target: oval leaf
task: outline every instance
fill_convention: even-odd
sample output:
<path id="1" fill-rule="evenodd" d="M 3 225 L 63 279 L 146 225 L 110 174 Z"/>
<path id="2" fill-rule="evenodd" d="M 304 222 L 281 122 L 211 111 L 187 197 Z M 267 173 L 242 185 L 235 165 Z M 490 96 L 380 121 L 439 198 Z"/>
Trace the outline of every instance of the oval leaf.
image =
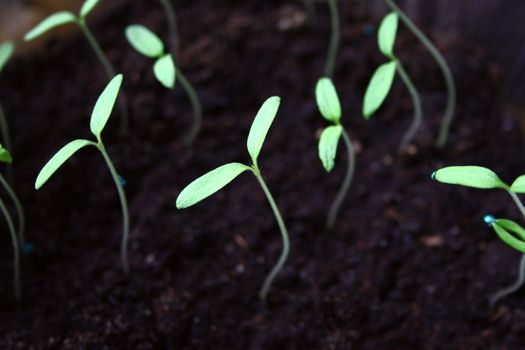
<path id="1" fill-rule="evenodd" d="M 75 153 L 80 149 L 86 146 L 93 145 L 93 142 L 86 140 L 74 140 L 66 145 L 55 154 L 47 163 L 42 169 L 38 175 L 35 184 L 35 189 L 40 189 L 57 170 L 62 164 L 66 161 Z"/>
<path id="2" fill-rule="evenodd" d="M 173 89 L 175 85 L 176 71 L 174 62 L 171 54 L 167 54 L 156 61 L 153 68 L 156 79 L 166 88 Z"/>
<path id="3" fill-rule="evenodd" d="M 98 3 L 100 1 L 98 0 L 86 0 L 83 4 L 80 10 L 80 17 L 84 17 L 88 15 Z"/>
<path id="4" fill-rule="evenodd" d="M 197 203 L 210 196 L 221 189 L 228 184 L 239 175 L 245 171 L 250 170 L 249 166 L 239 163 L 229 163 L 215 169 L 196 179 L 186 187 L 183 190 L 179 195 L 176 201 L 176 205 L 178 209 L 181 209 L 189 207 Z"/>
<path id="5" fill-rule="evenodd" d="M 524 254 L 525 252 L 525 242 L 515 237 L 512 233 L 508 231 L 502 226 L 501 225 L 501 218 L 500 220 L 496 220 L 492 225 L 493 228 L 500 239 L 508 245 Z"/>
<path id="6" fill-rule="evenodd" d="M 510 188 L 510 191 L 518 193 L 525 193 L 525 175 L 522 175 L 515 179 Z"/>
<path id="7" fill-rule="evenodd" d="M 1 44 L 0 45 L 0 72 L 2 71 L 5 65 L 11 57 L 14 51 L 15 47 L 14 43 L 11 41 L 7 41 Z"/>
<path id="8" fill-rule="evenodd" d="M 341 136 L 342 130 L 342 125 L 336 125 L 334 126 L 330 126 L 324 129 L 323 133 L 321 135 L 319 143 L 318 148 L 319 157 L 326 171 L 329 172 L 333 169 L 335 162 L 334 162 L 336 155 L 339 141 Z"/>
<path id="9" fill-rule="evenodd" d="M 378 33 L 378 45 L 380 50 L 385 56 L 389 57 L 393 57 L 393 50 L 396 38 L 398 25 L 398 16 L 396 12 L 391 12 L 384 18 L 379 28 Z"/>
<path id="10" fill-rule="evenodd" d="M 260 108 L 252 124 L 247 141 L 247 149 L 255 166 L 257 159 L 262 147 L 270 127 L 277 113 L 280 103 L 280 97 L 274 96 L 267 99 Z"/>
<path id="11" fill-rule="evenodd" d="M 164 52 L 164 45 L 158 36 L 146 27 L 142 25 L 131 25 L 126 28 L 126 37 L 129 43 L 133 46 L 135 50 L 147 57 L 156 58 L 161 56 Z"/>
<path id="12" fill-rule="evenodd" d="M 0 162 L 7 163 L 12 163 L 12 159 L 11 155 L 8 150 L 1 145 L 0 146 Z"/>
<path id="13" fill-rule="evenodd" d="M 338 123 L 341 117 L 341 108 L 339 99 L 334 85 L 330 78 L 321 78 L 318 82 L 316 86 L 316 100 L 318 108 L 323 117 L 329 121 L 336 123 Z"/>
<path id="14" fill-rule="evenodd" d="M 99 97 L 96 103 L 92 113 L 90 124 L 90 128 L 92 133 L 98 138 L 100 138 L 101 133 L 105 126 L 110 116 L 117 98 L 124 77 L 120 74 L 113 78 Z"/>
<path id="15" fill-rule="evenodd" d="M 76 22 L 77 18 L 74 14 L 68 11 L 56 12 L 58 13 L 53 14 L 45 19 L 29 32 L 25 35 L 24 40 L 29 41 L 34 39 L 44 34 L 50 30 L 56 27 L 67 24 Z"/>
<path id="16" fill-rule="evenodd" d="M 478 166 L 451 166 L 440 169 L 433 173 L 432 178 L 443 183 L 460 185 L 483 189 L 493 189 L 495 188 L 508 189 L 508 186 L 491 170 L 487 168 Z"/>
<path id="17" fill-rule="evenodd" d="M 365 93 L 363 107 L 363 116 L 368 119 L 377 111 L 384 101 L 390 91 L 395 76 L 397 63 L 393 61 L 380 65 L 374 73 L 370 81 Z"/>

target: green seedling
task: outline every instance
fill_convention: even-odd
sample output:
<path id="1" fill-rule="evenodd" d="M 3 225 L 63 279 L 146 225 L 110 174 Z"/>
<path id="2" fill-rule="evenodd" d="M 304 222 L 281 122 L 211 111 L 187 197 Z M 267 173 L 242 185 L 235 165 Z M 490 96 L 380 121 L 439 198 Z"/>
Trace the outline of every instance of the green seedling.
<path id="1" fill-rule="evenodd" d="M 16 232 L 12 217 L 3 200 L 0 198 L 0 209 L 7 223 L 12 242 L 14 257 L 14 273 L 13 277 L 14 289 L 14 294 L 16 299 L 21 299 L 20 266 L 20 252 L 19 237 Z M 12 163 L 12 157 L 7 149 L 0 145 L 0 162 L 8 164 Z M 12 199 L 18 200 L 14 192 L 0 173 L 0 181 Z M 23 228 L 22 223 L 19 228 L 20 233 Z"/>
<path id="2" fill-rule="evenodd" d="M 0 102 L 0 130 L 2 137 L 2 141 L 7 149 L 12 150 L 12 144 L 9 130 L 9 126 L 7 120 L 2 104 Z M 11 41 L 7 41 L 0 44 L 0 74 L 5 66 L 12 56 L 15 50 L 15 44 Z M 8 178 L 12 181 L 12 173 L 10 165 L 7 169 L 8 173 Z"/>
<path id="3" fill-rule="evenodd" d="M 394 12 L 390 12 L 383 20 L 378 31 L 378 45 L 382 54 L 387 57 L 390 61 L 379 66 L 374 73 L 370 81 L 365 93 L 362 112 L 365 119 L 370 119 L 375 112 L 380 108 L 390 91 L 397 71 L 408 90 L 412 98 L 414 109 L 414 113 L 413 120 L 409 128 L 403 137 L 398 149 L 399 152 L 403 151 L 413 139 L 421 124 L 422 116 L 422 109 L 420 96 L 406 71 L 401 63 L 396 57 L 394 53 L 394 46 L 397 34 L 398 22 L 398 15 Z"/>
<path id="4" fill-rule="evenodd" d="M 129 267 L 127 255 L 127 251 L 129 232 L 129 220 L 128 207 L 125 193 L 123 187 L 121 178 L 118 174 L 108 154 L 102 141 L 101 135 L 105 126 L 108 121 L 117 99 L 120 88 L 122 84 L 123 76 L 118 74 L 107 86 L 98 99 L 93 110 L 90 122 L 90 130 L 97 140 L 97 143 L 90 140 L 80 139 L 75 140 L 69 143 L 57 152 L 47 163 L 39 173 L 35 183 L 35 190 L 40 189 L 59 168 L 72 156 L 79 150 L 88 146 L 94 146 L 100 151 L 108 167 L 118 192 L 120 201 L 123 220 L 123 230 L 121 244 L 121 260 L 124 271 L 129 274 Z"/>
<path id="5" fill-rule="evenodd" d="M 250 166 L 240 163 L 229 163 L 221 166 L 202 176 L 195 180 L 182 190 L 176 201 L 176 205 L 178 209 L 187 208 L 197 203 L 210 196 L 224 187 L 245 171 L 251 171 L 258 181 L 270 204 L 280 229 L 283 243 L 283 249 L 278 261 L 266 278 L 259 294 L 261 300 L 265 304 L 268 292 L 276 276 L 281 270 L 289 254 L 290 244 L 287 230 L 277 205 L 262 176 L 258 164 L 258 158 L 267 134 L 276 115 L 280 104 L 280 98 L 275 96 L 265 101 L 256 116 L 250 130 L 247 141 L 247 148 L 253 164 Z"/>
<path id="6" fill-rule="evenodd" d="M 100 45 L 88 26 L 87 21 L 87 17 L 101 0 L 86 0 L 83 4 L 79 12 L 78 16 L 68 11 L 62 11 L 54 13 L 45 19 L 25 35 L 24 40 L 31 41 L 45 34 L 51 30 L 57 27 L 69 24 L 74 24 L 78 25 L 97 57 L 104 69 L 109 82 L 116 76 L 116 71 L 103 51 Z M 125 95 L 121 94 L 119 100 L 121 116 L 121 132 L 127 132 L 129 128 L 129 120 Z"/>
<path id="7" fill-rule="evenodd" d="M 318 147 L 319 157 L 326 171 L 329 172 L 334 168 L 337 150 L 341 136 L 347 149 L 348 158 L 347 171 L 340 189 L 335 199 L 330 208 L 326 224 L 326 228 L 330 230 L 333 228 L 340 208 L 347 194 L 351 184 L 355 168 L 355 154 L 350 137 L 340 122 L 341 116 L 341 107 L 337 92 L 332 82 L 329 78 L 321 78 L 318 82 L 316 88 L 316 97 L 317 105 L 321 114 L 331 125 L 325 128 L 322 133 L 320 138 Z"/>
<path id="8" fill-rule="evenodd" d="M 340 44 L 340 20 L 338 8 L 337 4 L 337 0 L 328 0 L 331 22 L 331 34 L 327 56 L 325 64 L 324 73 L 326 77 L 332 78 L 334 73 L 337 54 L 338 49 Z"/>
<path id="9" fill-rule="evenodd" d="M 473 166 L 450 166 L 438 170 L 432 174 L 432 179 L 443 183 L 452 184 L 482 189 L 501 189 L 506 191 L 511 197 L 525 219 L 525 207 L 518 197 L 517 193 L 525 193 L 525 175 L 518 176 L 510 186 L 505 183 L 491 170 L 485 167 Z M 500 239 L 508 245 L 524 254 L 521 259 L 517 281 L 512 285 L 499 291 L 490 298 L 490 305 L 493 306 L 502 298 L 515 292 L 522 286 L 525 279 L 525 231 L 516 223 L 512 221 L 504 219 L 496 219 L 490 215 L 486 215 L 483 220 L 493 228 Z"/>
<path id="10" fill-rule="evenodd" d="M 436 144 L 437 147 L 441 148 L 446 145 L 451 124 L 454 117 L 456 101 L 456 89 L 453 77 L 449 67 L 442 55 L 436 47 L 402 10 L 397 6 L 393 0 L 385 0 L 386 4 L 394 11 L 395 11 L 407 27 L 427 49 L 434 59 L 442 72 L 447 88 L 447 100 L 446 107 Z"/>
<path id="11" fill-rule="evenodd" d="M 193 88 L 187 79 L 176 65 L 173 59 L 173 55 L 166 51 L 162 40 L 153 32 L 143 25 L 131 25 L 126 28 L 126 36 L 128 41 L 135 50 L 147 57 L 155 60 L 153 71 L 156 78 L 163 86 L 169 89 L 174 89 L 176 77 L 188 95 L 193 106 L 194 116 L 193 124 L 185 142 L 188 147 L 192 145 L 201 127 L 202 121 L 202 108 L 195 92 Z"/>

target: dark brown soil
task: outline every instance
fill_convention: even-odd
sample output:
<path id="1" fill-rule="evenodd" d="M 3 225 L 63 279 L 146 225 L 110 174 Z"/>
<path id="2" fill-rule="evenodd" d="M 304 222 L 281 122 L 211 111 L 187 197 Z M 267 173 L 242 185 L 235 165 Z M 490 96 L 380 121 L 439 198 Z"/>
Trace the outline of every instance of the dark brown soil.
<path id="1" fill-rule="evenodd" d="M 0 349 L 521 349 L 525 343 L 525 313 L 522 291 L 508 298 L 494 311 L 487 307 L 488 296 L 515 279 L 519 254 L 502 244 L 481 219 L 487 213 L 519 220 L 519 215 L 503 192 L 472 190 L 433 183 L 429 173 L 443 165 L 470 164 L 489 166 L 509 181 L 523 172 L 522 140 L 517 122 L 499 112 L 494 67 L 482 50 L 455 37 L 435 37 L 456 75 L 459 93 L 457 116 L 447 148 L 439 153 L 432 146 L 440 121 L 445 95 L 440 73 L 426 52 L 406 30 L 402 29 L 396 49 L 423 95 L 426 119 L 411 154 L 401 157 L 394 153 L 412 114 L 410 97 L 398 80 L 386 106 L 368 123 L 359 115 L 363 90 L 374 68 L 383 61 L 377 50 L 366 10 L 342 5 L 343 38 L 335 79 L 344 107 L 343 121 L 358 149 L 356 178 L 333 233 L 322 232 L 326 211 L 343 178 L 346 162 L 342 148 L 333 173 L 326 175 L 316 154 L 316 136 L 325 123 L 315 108 L 313 88 L 322 71 L 328 35 L 327 11 L 320 11 L 321 22 L 316 32 L 304 26 L 282 31 L 278 21 L 301 9 L 301 2 L 253 1 L 185 1 L 177 5 L 182 41 L 181 66 L 196 87 L 204 106 L 205 121 L 191 157 L 181 145 L 191 121 L 191 109 L 183 90 L 167 91 L 154 81 L 150 62 L 132 51 L 123 38 L 126 24 L 143 23 L 167 37 L 164 15 L 156 2 L 139 0 L 114 9 L 91 26 L 112 61 L 125 75 L 125 91 L 131 106 L 133 130 L 129 137 L 118 137 L 116 112 L 103 136 L 107 147 L 126 183 L 132 219 L 130 250 L 132 274 L 126 278 L 119 263 L 120 211 L 115 188 L 99 154 L 92 150 L 82 151 L 41 190 L 35 193 L 33 185 L 37 172 L 55 151 L 71 139 L 89 136 L 89 115 L 95 100 L 107 81 L 83 37 L 51 42 L 40 53 L 13 61 L 1 79 L 0 94 L 13 128 L 16 186 L 26 207 L 28 220 L 27 236 L 36 249 L 23 258 L 23 302 L 12 300 L 10 241 L 7 235 L 1 235 L 0 339 Z M 265 197 L 252 175 L 244 175 L 221 192 L 193 208 L 177 212 L 174 201 L 181 188 L 205 172 L 230 161 L 248 161 L 245 143 L 248 129 L 260 104 L 271 95 L 281 95 L 284 101 L 260 157 L 261 169 L 282 211 L 291 236 L 292 254 L 269 295 L 269 308 L 263 308 L 256 294 L 281 250 L 280 234 Z"/>

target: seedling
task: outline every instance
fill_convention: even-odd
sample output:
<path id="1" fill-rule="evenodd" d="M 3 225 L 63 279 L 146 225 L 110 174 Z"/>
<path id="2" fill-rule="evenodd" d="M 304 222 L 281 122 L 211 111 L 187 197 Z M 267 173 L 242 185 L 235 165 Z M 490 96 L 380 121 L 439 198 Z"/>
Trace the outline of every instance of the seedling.
<path id="1" fill-rule="evenodd" d="M 12 242 L 14 257 L 14 262 L 13 260 L 14 268 L 13 282 L 14 284 L 14 293 L 16 300 L 21 298 L 20 266 L 20 257 L 19 238 L 17 235 L 11 214 L 9 212 L 3 200 L 0 198 L 0 209 L 7 223 L 11 238 Z M 8 150 L 0 145 L 0 162 L 8 164 L 12 163 L 12 158 Z M 12 198 L 16 198 L 16 196 L 13 197 L 14 193 L 1 174 L 0 175 L 0 181 L 7 191 Z M 18 229 L 21 230 L 22 226 Z"/>
<path id="2" fill-rule="evenodd" d="M 187 79 L 177 67 L 173 59 L 173 55 L 166 51 L 163 43 L 157 35 L 143 25 L 131 25 L 126 28 L 126 36 L 128 41 L 135 50 L 147 57 L 155 60 L 153 71 L 156 78 L 163 86 L 169 89 L 174 89 L 176 78 L 178 79 L 188 95 L 193 106 L 194 116 L 193 124 L 189 133 L 186 139 L 186 145 L 191 146 L 193 143 L 200 129 L 202 121 L 202 109 L 197 96 L 193 88 Z"/>
<path id="3" fill-rule="evenodd" d="M 54 13 L 45 19 L 24 36 L 24 40 L 29 41 L 33 40 L 45 34 L 54 28 L 68 24 L 74 24 L 78 25 L 97 57 L 104 69 L 109 82 L 115 77 L 116 72 L 93 34 L 87 24 L 87 17 L 101 0 L 85 0 L 79 12 L 78 16 L 68 11 L 62 11 Z M 125 95 L 122 93 L 119 100 L 121 116 L 121 131 L 126 133 L 129 128 L 129 120 Z"/>
<path id="4" fill-rule="evenodd" d="M 116 170 L 108 154 L 102 141 L 101 134 L 110 116 L 118 96 L 119 91 L 122 84 L 123 76 L 118 74 L 107 86 L 98 99 L 92 113 L 90 123 L 90 129 L 92 133 L 96 138 L 98 142 L 82 139 L 78 139 L 69 143 L 57 152 L 47 163 L 39 173 L 35 183 L 35 190 L 40 189 L 59 168 L 72 156 L 79 150 L 88 146 L 94 146 L 100 151 L 108 167 L 118 192 L 121 206 L 123 221 L 123 230 L 121 244 L 121 260 L 124 271 L 129 274 L 129 267 L 127 255 L 127 249 L 129 233 L 129 218 L 127 202 L 121 179 Z"/>
<path id="5" fill-rule="evenodd" d="M 245 171 L 251 171 L 258 181 L 270 204 L 280 229 L 283 243 L 283 250 L 276 264 L 266 278 L 259 294 L 261 301 L 266 304 L 267 294 L 276 276 L 281 270 L 289 254 L 290 244 L 287 230 L 279 210 L 272 195 L 269 190 L 261 174 L 258 164 L 258 157 L 270 127 L 277 113 L 280 103 L 280 98 L 275 96 L 266 100 L 258 112 L 251 127 L 247 141 L 247 148 L 253 164 L 250 166 L 240 163 L 229 163 L 221 166 L 211 171 L 195 180 L 182 190 L 176 201 L 176 205 L 178 209 L 187 208 L 197 203 L 210 196 L 224 187 Z"/>
<path id="6" fill-rule="evenodd" d="M 436 180 L 443 183 L 452 184 L 483 189 L 504 189 L 511 197 L 525 219 L 525 207 L 518 197 L 517 193 L 525 193 L 525 175 L 518 176 L 510 186 L 505 183 L 491 170 L 487 168 L 476 166 L 453 166 L 440 169 L 432 174 L 432 179 Z M 489 226 L 493 228 L 500 239 L 508 245 L 524 254 L 520 262 L 518 279 L 514 284 L 499 291 L 490 298 L 490 306 L 495 305 L 500 299 L 513 293 L 520 288 L 525 280 L 525 230 L 518 224 L 512 221 L 504 219 L 495 219 L 492 215 L 487 215 L 483 219 Z"/>
<path id="7" fill-rule="evenodd" d="M 447 101 L 442 124 L 441 124 L 438 138 L 435 145 L 440 148 L 444 147 L 446 145 L 451 124 L 454 117 L 456 101 L 456 89 L 453 77 L 449 67 L 442 55 L 434 45 L 416 25 L 412 21 L 395 3 L 393 0 L 385 0 L 386 4 L 394 11 L 395 11 L 407 27 L 420 41 L 426 48 L 433 57 L 442 72 L 447 88 Z"/>
<path id="8" fill-rule="evenodd" d="M 330 208 L 326 224 L 326 228 L 330 230 L 333 228 L 340 208 L 347 194 L 351 184 L 355 167 L 355 154 L 350 137 L 340 122 L 341 116 L 341 107 L 337 92 L 330 78 L 321 78 L 318 82 L 316 88 L 316 97 L 317 105 L 321 114 L 331 125 L 325 128 L 322 133 L 319 142 L 318 149 L 319 157 L 326 171 L 329 172 L 333 169 L 339 141 L 342 135 L 347 150 L 348 158 L 347 171 L 340 189 L 335 199 Z"/>
<path id="9" fill-rule="evenodd" d="M 390 61 L 379 66 L 374 73 L 370 81 L 365 93 L 362 113 L 365 119 L 370 119 L 383 103 L 391 89 L 396 72 L 397 71 L 408 90 L 412 98 L 414 109 L 414 113 L 413 120 L 409 128 L 403 137 L 398 149 L 399 152 L 403 151 L 413 139 L 421 124 L 422 116 L 422 110 L 421 101 L 418 93 L 408 74 L 401 63 L 396 57 L 394 53 L 394 46 L 396 38 L 398 25 L 398 15 L 394 12 L 390 12 L 383 20 L 378 31 L 378 45 L 382 54 L 387 57 Z"/>
<path id="10" fill-rule="evenodd" d="M 329 46 L 324 71 L 324 75 L 327 77 L 332 78 L 335 67 L 336 57 L 340 42 L 340 21 L 338 8 L 337 4 L 337 0 L 328 0 L 331 22 L 331 34 Z"/>
<path id="11" fill-rule="evenodd" d="M 0 130 L 2 137 L 2 141 L 7 149 L 12 149 L 12 145 L 11 140 L 7 119 L 3 108 L 0 102 Z M 7 41 L 0 44 L 0 74 L 3 69 L 12 56 L 15 50 L 15 44 L 11 41 Z M 11 172 L 10 167 L 8 167 L 8 176 Z M 13 176 L 10 175 L 9 178 Z"/>

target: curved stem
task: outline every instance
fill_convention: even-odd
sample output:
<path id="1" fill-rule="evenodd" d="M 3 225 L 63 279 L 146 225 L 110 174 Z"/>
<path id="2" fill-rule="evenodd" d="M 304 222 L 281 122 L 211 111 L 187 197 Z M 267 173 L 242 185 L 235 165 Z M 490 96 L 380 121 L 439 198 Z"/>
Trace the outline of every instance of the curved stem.
<path id="1" fill-rule="evenodd" d="M 331 35 L 330 42 L 325 65 L 324 72 L 324 76 L 332 78 L 334 70 L 336 58 L 340 40 L 340 22 L 338 9 L 337 4 L 337 0 L 328 0 L 329 10 L 330 8 L 331 28 Z"/>
<path id="2" fill-rule="evenodd" d="M 452 74 L 448 65 L 439 51 L 434 45 L 401 9 L 391 0 L 385 0 L 386 4 L 399 15 L 401 19 L 409 29 L 421 42 L 427 49 L 433 57 L 440 68 L 444 77 L 447 89 L 447 102 L 442 123 L 440 129 L 438 138 L 435 145 L 440 148 L 444 147 L 446 145 L 449 132 L 450 126 L 454 117 L 456 101 L 456 88 Z"/>
<path id="3" fill-rule="evenodd" d="M 280 256 L 276 264 L 266 278 L 260 291 L 259 296 L 262 302 L 266 305 L 267 294 L 276 276 L 282 269 L 286 261 L 289 254 L 290 246 L 289 238 L 287 230 L 279 210 L 272 195 L 271 194 L 265 182 L 260 173 L 259 168 L 255 166 L 251 169 L 260 184 L 272 209 L 280 230 L 283 243 L 283 248 Z"/>
<path id="4" fill-rule="evenodd" d="M 355 154 L 351 140 L 344 127 L 342 131 L 342 135 L 347 151 L 348 158 L 347 165 L 347 171 L 344 179 L 340 189 L 331 207 L 330 208 L 326 224 L 327 231 L 333 229 L 339 210 L 349 190 L 352 181 L 355 168 Z"/>
<path id="5" fill-rule="evenodd" d="M 18 241 L 12 219 L 3 201 L 0 198 L 0 208 L 5 218 L 8 225 L 12 241 L 14 256 L 14 292 L 16 299 L 20 299 L 21 297 L 20 269 L 20 252 L 19 248 Z"/>
<path id="6" fill-rule="evenodd" d="M 179 39 L 178 26 L 176 17 L 175 12 L 170 0 L 159 0 L 163 6 L 165 14 L 167 18 L 169 28 L 170 42 L 170 47 L 175 61 L 178 61 L 179 47 Z"/>
<path id="7" fill-rule="evenodd" d="M 0 173 L 0 182 L 2 186 L 3 186 L 15 205 L 16 210 L 18 214 L 19 223 L 18 228 L 18 236 L 21 248 L 23 247 L 25 242 L 25 216 L 23 208 L 16 194 L 12 188 L 2 175 Z"/>
<path id="8" fill-rule="evenodd" d="M 0 130 L 2 137 L 2 141 L 5 148 L 10 152 L 12 152 L 12 143 L 10 135 L 9 128 L 6 116 L 5 115 L 2 104 L 0 102 Z M 13 182 L 13 176 L 12 165 L 7 163 L 6 168 L 7 176 L 11 183 Z"/>
<path id="9" fill-rule="evenodd" d="M 402 152 L 408 145 L 411 142 L 421 125 L 422 119 L 422 109 L 421 100 L 418 92 L 407 73 L 400 62 L 396 59 L 396 63 L 397 70 L 404 83 L 409 91 L 412 98 L 413 103 L 414 113 L 413 120 L 409 128 L 404 135 L 400 144 L 398 148 L 398 152 Z"/>
<path id="10" fill-rule="evenodd" d="M 194 119 L 189 133 L 185 141 L 186 145 L 190 147 L 192 146 L 201 128 L 202 120 L 202 108 L 197 94 L 183 73 L 179 70 L 177 70 L 177 78 L 186 92 L 190 100 L 193 109 Z"/>
<path id="11" fill-rule="evenodd" d="M 104 53 L 100 45 L 83 19 L 80 19 L 78 24 L 91 47 L 95 53 L 98 59 L 102 65 L 108 78 L 108 81 L 110 81 L 116 76 L 115 70 Z M 129 129 L 129 117 L 127 107 L 127 99 L 125 93 L 121 92 L 118 99 L 119 106 L 121 114 L 121 132 L 126 133 Z"/>
<path id="12" fill-rule="evenodd" d="M 100 140 L 97 147 L 102 154 L 110 171 L 112 177 L 117 188 L 120 201 L 123 220 L 123 232 L 121 242 L 121 260 L 123 268 L 126 274 L 130 273 L 129 272 L 129 266 L 127 254 L 127 249 L 129 237 L 129 215 L 127 202 L 125 193 L 119 176 L 104 146 Z"/>

